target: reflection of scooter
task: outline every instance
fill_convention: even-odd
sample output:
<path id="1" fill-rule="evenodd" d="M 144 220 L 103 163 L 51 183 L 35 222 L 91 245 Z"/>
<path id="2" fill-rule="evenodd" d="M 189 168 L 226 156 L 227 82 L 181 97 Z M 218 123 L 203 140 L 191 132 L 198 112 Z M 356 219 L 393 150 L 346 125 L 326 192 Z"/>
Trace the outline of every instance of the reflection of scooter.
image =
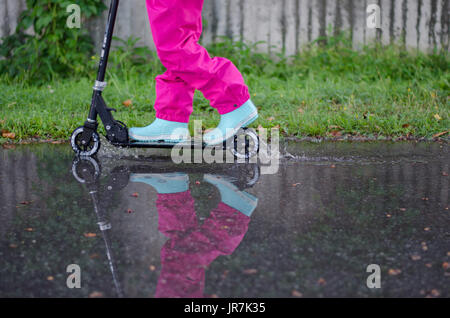
<path id="1" fill-rule="evenodd" d="M 106 249 L 106 253 L 114 284 L 118 297 L 123 297 L 123 291 L 119 281 L 112 253 L 111 243 L 109 238 L 108 231 L 112 227 L 108 220 L 104 209 L 100 205 L 99 181 L 100 173 L 100 167 L 97 161 L 91 158 L 87 158 L 82 160 L 78 159 L 74 161 L 72 168 L 73 175 L 78 182 L 85 184 L 91 196 L 94 206 L 94 210 L 97 217 L 97 223 L 102 234 Z"/>
<path id="2" fill-rule="evenodd" d="M 73 175 L 78 182 L 85 184 L 94 203 L 94 208 L 105 243 L 109 265 L 118 296 L 123 296 L 112 254 L 108 233 L 111 226 L 107 219 L 105 208 L 101 203 L 110 202 L 113 194 L 127 186 L 129 181 L 148 184 L 155 188 L 158 193 L 157 205 L 160 223 L 159 229 L 170 238 L 161 251 L 163 266 L 157 289 L 157 297 L 175 297 L 184 296 L 201 297 L 204 283 L 204 267 L 218 256 L 231 254 L 245 235 L 250 217 L 256 207 L 257 198 L 242 190 L 253 186 L 259 180 L 259 166 L 255 164 L 242 164 L 219 166 L 213 171 L 219 174 L 210 174 L 211 166 L 192 168 L 192 166 L 176 166 L 176 172 L 173 172 L 173 165 L 140 165 L 130 164 L 113 167 L 105 183 L 100 181 L 101 171 L 100 164 L 93 157 L 75 158 L 72 168 Z M 221 203 L 211 212 L 211 216 L 202 224 L 197 224 L 194 207 L 194 201 L 188 190 L 189 179 L 187 173 L 201 173 L 204 168 L 204 181 L 216 187 L 221 195 Z"/>
<path id="3" fill-rule="evenodd" d="M 100 139 L 97 131 L 98 125 L 97 117 L 99 116 L 105 127 L 106 133 L 106 139 L 113 145 L 118 147 L 163 148 L 172 148 L 176 144 L 170 144 L 166 143 L 162 140 L 158 142 L 148 143 L 144 143 L 134 142 L 130 140 L 127 126 L 122 122 L 114 119 L 112 113 L 115 109 L 107 107 L 106 103 L 102 97 L 102 93 L 106 86 L 105 77 L 115 23 L 119 5 L 119 0 L 112 0 L 111 3 L 109 14 L 98 71 L 97 79 L 93 88 L 93 92 L 89 115 L 84 125 L 75 129 L 71 137 L 71 145 L 76 154 L 82 156 L 93 156 L 100 150 Z M 255 131 L 243 127 L 228 144 L 224 142 L 223 149 L 230 149 L 234 156 L 241 159 L 254 157 L 259 152 L 259 138 Z M 193 142 L 190 146 L 194 147 L 199 146 L 204 148 L 206 145 L 202 142 L 198 145 Z M 243 147 L 239 145 L 239 139 L 244 139 Z"/>

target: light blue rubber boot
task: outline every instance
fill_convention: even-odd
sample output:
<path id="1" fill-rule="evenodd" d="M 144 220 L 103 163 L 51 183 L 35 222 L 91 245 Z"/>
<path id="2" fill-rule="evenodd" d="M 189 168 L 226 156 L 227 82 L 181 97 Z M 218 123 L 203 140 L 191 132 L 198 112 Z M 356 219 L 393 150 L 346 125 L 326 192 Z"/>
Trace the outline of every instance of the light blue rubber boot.
<path id="1" fill-rule="evenodd" d="M 208 174 L 204 175 L 204 181 L 212 184 L 217 187 L 219 191 L 221 196 L 222 202 L 235 209 L 239 211 L 245 215 L 250 217 L 257 206 L 258 198 L 255 197 L 247 192 L 241 191 L 230 181 L 226 177 L 220 176 L 216 176 Z"/>
<path id="2" fill-rule="evenodd" d="M 166 174 L 131 174 L 130 179 L 131 182 L 135 182 L 144 183 L 151 186 L 160 194 L 170 194 L 186 192 L 189 188 L 189 178 L 187 174 L 183 173 L 170 173 Z"/>
<path id="3" fill-rule="evenodd" d="M 155 142 L 176 143 L 188 141 L 190 139 L 190 135 L 187 123 L 174 122 L 161 119 L 157 118 L 153 123 L 148 126 L 140 128 L 133 127 L 129 129 L 129 135 L 130 139 L 135 141 L 147 143 Z"/>
<path id="4" fill-rule="evenodd" d="M 212 146 L 220 144 L 232 137 L 238 132 L 241 127 L 246 127 L 255 121 L 258 117 L 258 113 L 257 109 L 251 100 L 248 100 L 247 102 L 237 109 L 229 113 L 222 115 L 218 127 L 211 131 L 207 133 L 203 136 L 203 140 L 208 146 Z"/>

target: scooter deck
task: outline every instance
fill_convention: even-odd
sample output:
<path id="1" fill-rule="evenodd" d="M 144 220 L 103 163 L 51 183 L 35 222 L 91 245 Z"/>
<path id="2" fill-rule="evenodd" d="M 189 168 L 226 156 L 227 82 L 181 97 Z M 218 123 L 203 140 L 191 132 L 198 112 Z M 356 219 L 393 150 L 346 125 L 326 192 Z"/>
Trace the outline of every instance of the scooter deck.
<path id="1" fill-rule="evenodd" d="M 199 149 L 222 147 L 226 150 L 226 145 L 221 145 L 209 146 L 205 143 L 196 141 L 176 143 L 168 143 L 163 141 L 157 142 L 153 141 L 149 142 L 130 141 L 127 143 L 110 143 L 113 145 L 118 147 L 129 148 L 163 148 L 170 149 L 176 146 L 180 146 L 184 148 Z"/>

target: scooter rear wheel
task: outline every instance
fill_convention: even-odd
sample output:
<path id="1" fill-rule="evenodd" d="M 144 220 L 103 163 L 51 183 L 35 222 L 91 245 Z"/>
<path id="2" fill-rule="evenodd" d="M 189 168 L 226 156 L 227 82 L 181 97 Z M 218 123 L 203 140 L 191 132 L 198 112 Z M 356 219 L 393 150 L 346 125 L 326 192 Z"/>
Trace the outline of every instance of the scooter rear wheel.
<path id="1" fill-rule="evenodd" d="M 248 128 L 242 128 L 234 137 L 234 143 L 233 148 L 230 149 L 232 153 L 236 159 L 243 159 L 248 160 L 255 156 L 259 153 L 260 146 L 259 137 L 256 132 L 252 129 Z"/>
<path id="2" fill-rule="evenodd" d="M 82 126 L 74 130 L 71 137 L 71 144 L 72 148 L 77 155 L 83 157 L 90 157 L 95 155 L 100 149 L 101 144 L 100 142 L 100 138 L 97 132 L 93 132 L 90 140 L 86 143 L 82 143 L 82 136 L 84 131 L 84 127 Z"/>

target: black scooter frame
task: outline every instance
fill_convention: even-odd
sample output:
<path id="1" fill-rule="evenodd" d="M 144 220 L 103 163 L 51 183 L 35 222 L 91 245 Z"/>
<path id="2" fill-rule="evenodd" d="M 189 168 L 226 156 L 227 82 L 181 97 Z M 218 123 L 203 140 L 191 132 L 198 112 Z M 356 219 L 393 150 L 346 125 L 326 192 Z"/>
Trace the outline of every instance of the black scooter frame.
<path id="1" fill-rule="evenodd" d="M 169 144 L 162 142 L 146 143 L 130 142 L 128 134 L 128 128 L 124 123 L 114 119 L 112 112 L 117 110 L 112 108 L 108 108 L 103 98 L 102 93 L 106 86 L 105 77 L 111 46 L 112 40 L 119 4 L 119 0 L 112 0 L 109 11 L 108 20 L 105 33 L 96 81 L 93 88 L 93 92 L 89 115 L 83 127 L 84 129 L 81 139 L 84 144 L 89 144 L 93 134 L 96 132 L 98 127 L 97 116 L 99 116 L 105 127 L 107 140 L 115 146 L 123 147 L 144 148 L 173 148 L 176 144 Z M 192 147 L 199 146 L 192 141 Z M 202 142 L 202 148 L 207 147 Z M 224 141 L 224 149 L 226 145 Z"/>
<path id="2" fill-rule="evenodd" d="M 119 4 L 119 0 L 112 0 L 109 12 L 107 24 L 100 59 L 97 77 L 93 88 L 93 92 L 89 115 L 85 123 L 82 138 L 82 142 L 89 143 L 94 132 L 96 132 L 98 126 L 97 117 L 99 116 L 103 123 L 107 134 L 106 137 L 112 144 L 119 146 L 130 146 L 128 134 L 128 130 L 125 124 L 114 119 L 112 112 L 117 110 L 110 108 L 108 108 L 102 96 L 102 93 L 106 86 L 105 77 L 110 51 L 114 29 Z"/>

